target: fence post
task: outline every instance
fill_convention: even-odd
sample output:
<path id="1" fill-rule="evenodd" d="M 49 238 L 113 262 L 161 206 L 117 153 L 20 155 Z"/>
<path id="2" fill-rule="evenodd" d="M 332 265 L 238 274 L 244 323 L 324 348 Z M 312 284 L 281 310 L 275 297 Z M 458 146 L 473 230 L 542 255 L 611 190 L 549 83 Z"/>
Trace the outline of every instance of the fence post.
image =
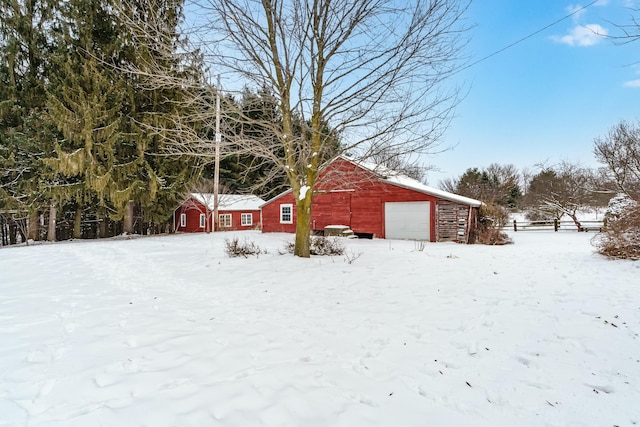
<path id="1" fill-rule="evenodd" d="M 559 226 L 558 219 L 554 219 L 554 231 L 557 232 L 559 228 Z"/>
<path id="2" fill-rule="evenodd" d="M 513 226 L 514 232 L 517 232 L 517 223 L 515 219 L 513 221 Z"/>
<path id="3" fill-rule="evenodd" d="M 608 218 L 605 217 L 603 221 L 603 226 L 601 230 L 601 231 L 606 230 L 608 221 Z"/>

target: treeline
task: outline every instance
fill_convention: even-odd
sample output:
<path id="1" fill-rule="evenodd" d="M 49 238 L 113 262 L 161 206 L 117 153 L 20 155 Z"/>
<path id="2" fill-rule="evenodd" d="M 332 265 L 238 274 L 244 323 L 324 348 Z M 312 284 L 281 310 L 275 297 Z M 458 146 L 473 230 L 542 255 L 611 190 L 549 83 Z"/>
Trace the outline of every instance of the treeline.
<path id="1" fill-rule="evenodd" d="M 491 164 L 486 169 L 470 168 L 460 177 L 441 181 L 441 187 L 445 190 L 483 201 L 498 217 L 503 218 L 511 211 L 525 211 L 528 218 L 532 220 L 559 219 L 566 215 L 575 221 L 580 210 L 591 208 L 605 208 L 609 201 L 618 191 L 613 180 L 602 171 L 583 167 L 567 162 L 562 162 L 557 165 L 540 167 L 534 172 L 528 169 L 521 171 L 512 165 Z"/>
<path id="2" fill-rule="evenodd" d="M 179 31 L 184 9 L 182 0 L 128 2 L 121 0 L 16 0 L 0 3 L 0 236 L 2 245 L 28 240 L 107 237 L 125 233 L 154 233 L 168 230 L 172 212 L 199 180 L 213 176 L 212 159 L 184 147 L 175 151 L 175 145 L 188 143 L 180 119 L 190 117 L 189 130 L 211 146 L 214 136 L 210 115 L 215 104 L 213 96 L 202 96 L 202 92 L 215 93 L 198 51 L 191 50 Z M 256 182 L 262 182 L 267 196 L 279 190 L 285 180 L 268 165 L 257 161 L 249 154 L 233 154 L 227 149 L 221 161 L 221 185 L 228 191 L 250 191 Z M 246 90 L 239 99 L 223 98 L 228 110 L 278 119 L 274 102 L 267 92 Z M 149 85 L 147 77 L 156 72 L 159 65 L 164 76 L 175 80 L 170 84 Z M 154 22 L 154 34 L 142 34 L 134 29 L 136 23 Z M 248 126 L 232 131 L 250 136 L 257 131 Z M 196 105 L 192 99 L 205 100 Z"/>
<path id="3" fill-rule="evenodd" d="M 189 157 L 163 156 L 163 137 L 150 129 L 171 114 L 183 94 L 176 88 L 140 89 L 140 76 L 127 71 L 133 68 L 140 69 L 155 56 L 161 56 L 151 45 L 141 44 L 122 22 L 122 14 L 141 20 L 163 18 L 164 37 L 173 40 L 173 47 L 179 52 L 181 40 L 177 30 L 182 14 L 182 1 L 169 0 L 165 1 L 115 4 L 112 0 L 73 0 L 62 2 L 47 0 L 20 0 L 1 3 L 0 16 L 0 190 L 0 208 L 6 221 L 17 220 L 23 238 L 38 239 L 46 233 L 49 240 L 55 240 L 55 222 L 71 222 L 71 237 L 105 236 L 134 231 L 135 220 L 155 226 L 163 223 L 187 184 L 197 172 L 198 165 Z M 165 65 L 182 78 L 200 79 L 202 74 L 185 60 Z M 83 224 L 96 224 L 91 231 L 83 230 Z M 50 228 L 42 232 L 43 215 Z"/>
<path id="4" fill-rule="evenodd" d="M 556 165 L 539 167 L 533 172 L 529 169 L 520 171 L 512 165 L 493 164 L 484 169 L 470 168 L 461 177 L 444 180 L 440 185 L 442 189 L 483 201 L 482 218 L 491 225 L 486 227 L 498 229 L 504 225 L 510 211 L 525 211 L 529 220 L 547 220 L 560 219 L 565 215 L 573 220 L 580 230 L 580 211 L 596 208 L 605 211 L 610 225 L 597 244 L 601 253 L 614 257 L 640 259 L 640 122 L 632 123 L 623 121 L 611 128 L 608 134 L 594 139 L 593 154 L 602 167 L 591 169 L 567 161 Z"/>

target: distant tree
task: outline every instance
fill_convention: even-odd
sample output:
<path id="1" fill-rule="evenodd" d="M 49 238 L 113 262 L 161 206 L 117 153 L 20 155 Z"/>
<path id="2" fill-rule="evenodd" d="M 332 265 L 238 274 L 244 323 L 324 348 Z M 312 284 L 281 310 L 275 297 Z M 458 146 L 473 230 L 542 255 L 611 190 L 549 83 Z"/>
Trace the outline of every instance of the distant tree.
<path id="1" fill-rule="evenodd" d="M 564 162 L 554 168 L 547 168 L 542 170 L 531 179 L 526 195 L 526 203 L 531 209 L 551 216 L 556 219 L 560 219 L 564 215 L 569 216 L 580 230 L 581 226 L 578 217 L 579 210 L 589 207 L 593 199 L 592 172 L 575 164 Z"/>
<path id="2" fill-rule="evenodd" d="M 523 195 L 520 184 L 520 174 L 516 167 L 512 164 L 502 165 L 494 163 L 487 167 L 487 172 L 493 181 L 497 183 L 495 195 L 496 204 L 511 209 L 516 209 L 520 204 Z"/>
<path id="3" fill-rule="evenodd" d="M 409 156 L 401 154 L 395 154 L 388 149 L 383 149 L 376 153 L 371 156 L 371 161 L 375 164 L 407 176 L 423 183 L 426 177 L 427 168 L 423 166 L 416 160 L 412 160 Z"/>
<path id="4" fill-rule="evenodd" d="M 598 161 L 606 167 L 608 178 L 615 184 L 617 191 L 625 194 L 636 201 L 640 201 L 640 122 L 633 124 L 623 121 L 611 129 L 605 137 L 595 139 L 594 146 L 594 153 Z"/>
<path id="5" fill-rule="evenodd" d="M 520 188 L 518 170 L 512 165 L 500 165 L 495 163 L 484 169 L 470 168 L 461 176 L 457 179 L 450 179 L 442 181 L 440 185 L 443 190 L 480 200 L 487 204 L 495 205 L 510 209 L 516 208 L 519 204 L 522 197 L 522 192 Z"/>
<path id="6" fill-rule="evenodd" d="M 442 190 L 450 192 L 455 194 L 457 191 L 457 187 L 459 178 L 453 178 L 449 177 L 444 179 L 440 181 L 439 186 Z"/>

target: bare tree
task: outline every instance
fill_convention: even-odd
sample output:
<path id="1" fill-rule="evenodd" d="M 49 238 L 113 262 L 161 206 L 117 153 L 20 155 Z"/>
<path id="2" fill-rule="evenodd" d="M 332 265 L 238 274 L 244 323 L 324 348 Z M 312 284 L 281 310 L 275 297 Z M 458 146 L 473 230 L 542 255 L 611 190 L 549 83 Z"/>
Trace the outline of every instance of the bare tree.
<path id="1" fill-rule="evenodd" d="M 640 201 L 640 122 L 634 125 L 624 121 L 622 121 L 611 129 L 606 137 L 595 139 L 594 148 L 594 153 L 598 161 L 605 165 L 610 175 L 610 179 L 615 183 L 618 191 L 627 195 L 636 201 Z"/>
<path id="2" fill-rule="evenodd" d="M 194 20 L 190 40 L 199 39 L 204 61 L 213 73 L 222 75 L 228 93 L 248 86 L 263 89 L 272 96 L 276 111 L 275 118 L 255 117 L 230 102 L 223 106 L 222 152 L 251 155 L 257 168 L 269 164 L 273 175 L 284 173 L 295 197 L 297 210 L 295 256 L 309 257 L 310 216 L 317 180 L 329 160 L 345 152 L 360 161 L 389 153 L 397 156 L 432 152 L 450 121 L 452 110 L 460 98 L 458 88 L 448 89 L 442 85 L 457 69 L 460 62 L 466 27 L 463 18 L 469 0 L 416 0 L 401 2 L 394 0 L 316 0 L 312 1 L 282 0 L 195 0 L 196 6 L 190 7 Z M 204 157 L 211 156 L 211 145 L 201 124 L 211 121 L 211 91 L 202 86 L 193 90 L 194 116 L 177 117 L 172 132 L 160 132 L 173 142 L 174 152 Z M 144 70 L 134 71 L 146 76 L 148 85 L 177 84 L 184 88 L 189 86 L 169 76 L 152 63 Z M 153 19 L 130 24 L 139 28 L 141 42 L 158 44 L 154 37 Z"/>
<path id="3" fill-rule="evenodd" d="M 442 180 L 441 180 L 439 184 L 439 188 L 443 190 L 451 193 L 455 193 L 457 192 L 457 188 L 460 178 L 453 178 L 449 177 Z"/>
<path id="4" fill-rule="evenodd" d="M 396 155 L 388 150 L 383 150 L 378 152 L 377 152 L 371 157 L 371 161 L 378 166 L 383 167 L 421 182 L 425 182 L 427 172 L 429 168 L 421 165 L 417 159 L 413 159 L 409 156 L 405 155 Z"/>
<path id="5" fill-rule="evenodd" d="M 236 78 L 255 86 L 268 88 L 275 98 L 280 121 L 259 123 L 266 137 L 261 140 L 235 135 L 233 142 L 240 151 L 245 150 L 285 171 L 297 203 L 296 255 L 308 258 L 311 209 L 316 182 L 327 160 L 327 149 L 332 149 L 331 136 L 322 130 L 328 125 L 341 137 L 342 151 L 361 159 L 385 152 L 400 156 L 412 153 L 429 151 L 447 126 L 459 92 L 443 90 L 441 83 L 454 72 L 460 53 L 463 15 L 468 3 L 457 0 L 443 0 L 398 2 L 389 0 L 335 0 L 297 1 L 275 0 L 251 1 L 202 0 L 200 4 L 211 19 L 205 27 L 214 37 L 211 44 L 215 49 L 207 60 L 229 80 Z M 296 119 L 302 128 L 296 132 Z"/>
<path id="6" fill-rule="evenodd" d="M 593 197 L 592 178 L 592 171 L 573 163 L 563 162 L 554 168 L 543 169 L 531 179 L 525 198 L 528 206 L 537 211 L 552 215 L 555 219 L 559 219 L 564 215 L 569 216 L 581 231 L 581 225 L 578 218 L 578 211 L 590 206 Z"/>
<path id="7" fill-rule="evenodd" d="M 519 204 L 522 194 L 520 187 L 520 178 L 519 173 L 515 166 L 511 164 L 503 165 L 493 163 L 486 168 L 481 170 L 477 168 L 470 168 L 462 175 L 458 178 L 451 178 L 441 181 L 440 186 L 444 190 L 480 200 L 487 204 L 501 206 L 507 208 L 515 208 Z"/>

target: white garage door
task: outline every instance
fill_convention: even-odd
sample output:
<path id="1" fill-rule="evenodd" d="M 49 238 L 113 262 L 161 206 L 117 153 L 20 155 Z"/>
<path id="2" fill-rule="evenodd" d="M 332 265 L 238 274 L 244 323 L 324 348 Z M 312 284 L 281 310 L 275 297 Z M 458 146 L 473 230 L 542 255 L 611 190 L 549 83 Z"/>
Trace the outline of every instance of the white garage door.
<path id="1" fill-rule="evenodd" d="M 385 237 L 389 239 L 403 239 L 430 240 L 430 202 L 387 202 L 385 205 Z"/>

